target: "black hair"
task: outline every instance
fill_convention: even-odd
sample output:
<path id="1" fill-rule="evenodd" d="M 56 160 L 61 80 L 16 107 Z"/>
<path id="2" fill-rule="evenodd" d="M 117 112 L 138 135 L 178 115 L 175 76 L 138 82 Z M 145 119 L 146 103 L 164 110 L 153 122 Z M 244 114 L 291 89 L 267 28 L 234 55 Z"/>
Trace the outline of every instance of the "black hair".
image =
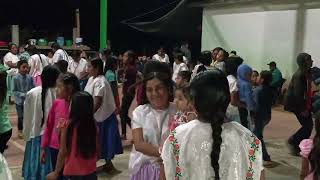
<path id="1" fill-rule="evenodd" d="M 115 73 L 116 69 L 117 61 L 117 59 L 113 57 L 109 57 L 106 61 L 105 67 L 105 71 L 104 74 L 109 70 L 110 70 Z"/>
<path id="2" fill-rule="evenodd" d="M 183 53 L 174 53 L 173 55 L 174 59 L 179 61 L 180 62 L 184 62 L 183 59 Z"/>
<path id="3" fill-rule="evenodd" d="M 111 49 L 107 48 L 103 50 L 103 54 L 105 57 L 109 57 L 112 53 Z"/>
<path id="4" fill-rule="evenodd" d="M 56 42 L 54 42 L 51 46 L 52 49 L 57 49 L 55 50 L 61 49 L 61 46 Z"/>
<path id="5" fill-rule="evenodd" d="M 56 67 L 62 72 L 60 73 L 66 73 L 68 68 L 68 62 L 65 60 L 59 60 L 59 61 L 55 63 Z"/>
<path id="6" fill-rule="evenodd" d="M 31 45 L 29 46 L 28 47 L 28 52 L 31 54 L 29 55 L 39 54 L 39 52 L 36 46 L 35 45 Z"/>
<path id="7" fill-rule="evenodd" d="M 269 71 L 262 71 L 260 74 L 260 78 L 264 80 L 263 83 L 263 85 L 268 86 L 269 86 L 272 81 L 272 73 Z"/>
<path id="8" fill-rule="evenodd" d="M 97 130 L 94 115 L 93 109 L 94 105 L 92 96 L 86 92 L 83 91 L 73 94 L 70 112 L 70 123 L 67 129 L 67 138 L 66 142 L 68 154 L 72 153 L 71 152 L 73 136 L 75 135 L 77 136 L 76 149 L 76 154 L 86 159 L 92 158 L 92 157 L 96 156 L 97 148 L 96 140 L 97 134 Z M 74 134 L 75 129 L 77 133 Z"/>
<path id="9" fill-rule="evenodd" d="M 91 59 L 90 62 L 93 68 L 98 69 L 98 75 L 104 75 L 103 66 L 103 61 L 99 58 L 93 58 L 95 59 Z"/>
<path id="10" fill-rule="evenodd" d="M 74 51 L 72 53 L 72 57 L 73 59 L 77 59 L 81 57 L 81 53 L 83 53 L 79 50 Z"/>
<path id="11" fill-rule="evenodd" d="M 72 73 L 66 72 L 68 73 L 64 73 L 60 74 L 58 78 L 59 82 L 61 81 L 63 84 L 69 88 L 71 88 L 71 96 L 77 92 L 80 91 L 80 84 L 78 79 L 77 76 Z"/>
<path id="12" fill-rule="evenodd" d="M 6 99 L 7 95 L 7 75 L 6 71 L 2 71 L 4 72 L 0 72 L 0 107 L 1 109 Z"/>
<path id="13" fill-rule="evenodd" d="M 232 76 L 237 77 L 237 71 L 238 67 L 242 64 L 243 60 L 242 58 L 237 56 L 232 56 L 234 57 L 228 57 L 228 58 L 225 62 L 225 67 L 227 76 L 228 75 L 234 75 Z"/>
<path id="14" fill-rule="evenodd" d="M 258 75 L 259 77 L 259 72 L 257 70 L 253 70 L 252 73 L 253 74 L 254 73 Z"/>
<path id="15" fill-rule="evenodd" d="M 172 75 L 170 67 L 165 63 L 164 63 L 157 61 L 150 61 L 146 63 L 145 66 L 143 73 L 143 93 L 144 91 L 142 98 L 143 104 L 148 104 L 149 102 L 146 95 L 146 84 L 148 81 L 156 78 L 157 79 L 164 83 L 167 88 L 168 88 L 169 96 L 169 100 L 172 100 L 173 98 L 173 82 L 171 79 Z"/>
<path id="16" fill-rule="evenodd" d="M 8 44 L 8 48 L 10 52 L 12 50 L 10 49 L 14 46 L 18 47 L 17 46 L 16 44 L 11 42 L 11 43 Z"/>
<path id="17" fill-rule="evenodd" d="M 59 69 L 52 65 L 47 65 L 49 66 L 45 66 L 43 70 L 41 75 L 42 87 L 41 97 L 42 109 L 42 115 L 41 127 L 43 126 L 45 117 L 45 100 L 47 92 L 48 89 L 56 86 L 56 81 L 59 76 L 60 72 Z"/>
<path id="18" fill-rule="evenodd" d="M 23 64 L 27 64 L 29 63 L 25 60 L 21 60 L 17 62 L 17 68 L 20 69 L 20 68 Z"/>
<path id="19" fill-rule="evenodd" d="M 213 49 L 212 52 L 217 51 L 223 50 L 223 48 L 219 47 L 217 47 Z"/>
<path id="20" fill-rule="evenodd" d="M 222 51 L 223 53 L 223 57 L 224 55 L 223 61 L 224 61 L 229 57 L 229 53 L 225 50 L 224 49 L 220 49 L 219 52 Z"/>
<path id="21" fill-rule="evenodd" d="M 210 51 L 205 51 L 201 52 L 201 53 L 198 60 L 199 62 L 206 66 L 210 66 L 210 65 L 212 62 L 212 55 Z"/>
<path id="22" fill-rule="evenodd" d="M 306 63 L 307 60 L 311 60 L 311 55 L 306 53 L 300 53 L 297 57 L 297 63 L 300 69 L 305 69 Z"/>
<path id="23" fill-rule="evenodd" d="M 222 127 L 224 121 L 226 110 L 230 102 L 230 97 L 229 86 L 228 81 L 223 72 L 219 70 L 212 70 L 202 73 L 198 74 L 193 80 L 190 85 L 190 92 L 193 103 L 198 115 L 200 121 L 206 122 L 211 124 L 212 132 L 212 139 L 213 139 L 211 155 L 211 166 L 213 167 L 215 175 L 215 180 L 219 180 L 219 157 L 221 149 L 222 137 L 221 139 Z"/>
<path id="24" fill-rule="evenodd" d="M 313 147 L 309 155 L 308 159 L 310 163 L 311 167 L 310 172 L 314 172 L 314 177 L 316 180 L 319 176 L 320 178 L 320 113 L 316 113 L 315 123 L 315 127 L 316 133 L 313 139 Z"/>
<path id="25" fill-rule="evenodd" d="M 128 54 L 129 63 L 127 64 L 131 65 L 135 65 L 136 61 L 136 54 L 133 52 L 135 51 L 129 50 L 128 51 L 124 52 Z"/>
<path id="26" fill-rule="evenodd" d="M 233 50 L 229 53 L 236 55 L 237 55 L 237 52 Z"/>
<path id="27" fill-rule="evenodd" d="M 182 77 L 182 79 L 184 79 L 188 82 L 190 82 L 191 76 L 191 72 L 189 71 L 180 71 L 178 74 L 178 76 Z"/>

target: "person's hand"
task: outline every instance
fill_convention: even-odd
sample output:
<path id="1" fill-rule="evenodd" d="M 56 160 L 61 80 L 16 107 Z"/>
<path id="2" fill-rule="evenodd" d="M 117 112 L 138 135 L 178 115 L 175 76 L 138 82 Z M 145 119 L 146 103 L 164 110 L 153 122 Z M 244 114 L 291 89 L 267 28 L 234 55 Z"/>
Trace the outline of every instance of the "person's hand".
<path id="1" fill-rule="evenodd" d="M 50 173 L 47 175 L 47 180 L 57 180 L 59 176 L 59 174 L 54 171 Z"/>
<path id="2" fill-rule="evenodd" d="M 41 152 L 41 157 L 40 155 L 41 161 L 41 163 L 44 164 L 46 160 L 45 161 L 46 158 L 44 157 L 46 157 L 44 149 L 42 149 Z"/>

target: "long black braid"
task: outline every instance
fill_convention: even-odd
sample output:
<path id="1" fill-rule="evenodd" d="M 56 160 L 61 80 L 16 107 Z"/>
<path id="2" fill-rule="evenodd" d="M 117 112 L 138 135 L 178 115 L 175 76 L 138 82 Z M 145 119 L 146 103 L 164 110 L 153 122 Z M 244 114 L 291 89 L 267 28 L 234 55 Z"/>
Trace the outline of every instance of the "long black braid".
<path id="1" fill-rule="evenodd" d="M 59 76 L 60 72 L 55 66 L 49 65 L 45 67 L 44 68 L 41 75 L 42 86 L 41 99 L 42 109 L 42 113 L 41 128 L 44 124 L 45 114 L 45 100 L 47 92 L 48 89 L 56 86 L 56 81 Z"/>
<path id="2" fill-rule="evenodd" d="M 211 159 L 211 166 L 213 167 L 215 174 L 215 180 L 220 180 L 219 171 L 219 158 L 221 149 L 222 139 L 221 135 L 222 131 L 222 125 L 224 121 L 226 110 L 230 101 L 230 95 L 228 82 L 225 76 L 221 71 L 217 70 L 212 70 L 201 73 L 194 78 L 190 85 L 191 91 L 191 97 L 194 103 L 195 108 L 198 114 L 199 120 L 201 121 L 210 123 L 212 130 L 212 137 L 213 141 L 212 146 L 212 151 L 210 155 Z"/>

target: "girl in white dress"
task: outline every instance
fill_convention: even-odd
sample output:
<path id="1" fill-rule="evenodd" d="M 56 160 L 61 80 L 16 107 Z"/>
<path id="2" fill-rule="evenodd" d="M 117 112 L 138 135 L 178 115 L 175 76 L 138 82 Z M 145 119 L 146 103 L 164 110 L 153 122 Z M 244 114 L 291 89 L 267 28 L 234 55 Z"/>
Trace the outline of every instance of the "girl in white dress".
<path id="1" fill-rule="evenodd" d="M 41 163 L 41 139 L 45 129 L 48 115 L 51 108 L 52 104 L 56 98 L 56 91 L 55 93 L 56 81 L 60 73 L 56 67 L 50 65 L 45 67 L 42 72 L 41 77 L 43 83 L 42 86 L 39 86 L 32 89 L 27 93 L 24 106 L 24 110 L 23 133 L 26 144 L 22 169 L 22 175 L 25 179 L 29 180 L 30 179 L 45 180 L 48 173 L 52 171 L 50 156 L 46 156 L 45 163 Z M 49 149 L 45 149 L 46 153 L 45 154 L 49 155 Z"/>
<path id="2" fill-rule="evenodd" d="M 201 73 L 195 77 L 190 86 L 191 97 L 198 116 L 198 120 L 194 120 L 188 123 L 178 126 L 175 130 L 171 132 L 163 147 L 162 153 L 162 157 L 165 169 L 166 179 L 185 180 L 213 180 L 233 180 L 237 179 L 242 180 L 259 180 L 262 176 L 263 167 L 262 162 L 261 142 L 248 130 L 239 124 L 234 122 L 224 123 L 225 119 L 225 113 L 230 101 L 230 95 L 228 81 L 224 74 L 220 71 L 216 70 L 212 70 Z"/>
<path id="3" fill-rule="evenodd" d="M 143 88 L 145 89 L 143 96 L 144 105 L 140 105 L 133 111 L 132 126 L 133 139 L 134 145 L 130 156 L 129 165 L 129 169 L 131 173 L 131 180 L 160 180 L 160 171 L 161 161 L 159 149 L 169 134 L 169 120 L 177 112 L 174 104 L 169 103 L 172 96 L 173 87 L 173 83 L 171 80 L 171 73 L 168 65 L 157 61 L 151 61 L 145 64 Z"/>

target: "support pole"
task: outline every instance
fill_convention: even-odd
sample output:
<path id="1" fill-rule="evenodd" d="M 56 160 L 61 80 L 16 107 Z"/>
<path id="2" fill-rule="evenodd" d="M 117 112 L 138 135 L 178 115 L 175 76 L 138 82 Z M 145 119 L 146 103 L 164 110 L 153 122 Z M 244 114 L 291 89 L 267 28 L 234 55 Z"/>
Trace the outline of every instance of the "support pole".
<path id="1" fill-rule="evenodd" d="M 16 44 L 19 45 L 19 25 L 12 25 L 11 28 L 11 38 L 13 39 L 10 41 Z"/>
<path id="2" fill-rule="evenodd" d="M 76 37 L 78 38 L 82 37 L 80 35 L 80 10 L 78 9 L 76 9 L 76 20 L 77 30 Z"/>
<path id="3" fill-rule="evenodd" d="M 106 48 L 107 42 L 107 0 L 100 0 L 100 48 L 101 50 L 105 48 Z"/>

